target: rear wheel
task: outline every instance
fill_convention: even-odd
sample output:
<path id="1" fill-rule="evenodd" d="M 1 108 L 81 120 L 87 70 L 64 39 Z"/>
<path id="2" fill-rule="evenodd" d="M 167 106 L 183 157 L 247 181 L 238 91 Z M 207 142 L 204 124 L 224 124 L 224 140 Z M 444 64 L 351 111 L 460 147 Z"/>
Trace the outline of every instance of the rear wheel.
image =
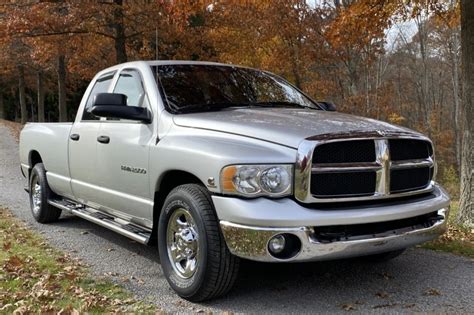
<path id="1" fill-rule="evenodd" d="M 54 207 L 48 204 L 48 200 L 52 194 L 52 193 L 47 182 L 46 172 L 42 163 L 37 163 L 33 168 L 31 172 L 29 184 L 30 207 L 31 207 L 32 214 L 36 221 L 42 223 L 47 223 L 55 221 L 59 218 L 61 214 L 61 210 Z"/>
<path id="2" fill-rule="evenodd" d="M 176 291 L 178 295 L 188 300 L 196 302 L 218 297 L 223 295 L 231 289 L 237 277 L 239 265 L 239 259 L 231 254 L 228 249 L 219 227 L 219 223 L 213 207 L 209 192 L 202 186 L 195 184 L 186 184 L 172 190 L 166 199 L 160 216 L 158 228 L 158 242 L 161 265 L 165 276 L 172 288 Z"/>

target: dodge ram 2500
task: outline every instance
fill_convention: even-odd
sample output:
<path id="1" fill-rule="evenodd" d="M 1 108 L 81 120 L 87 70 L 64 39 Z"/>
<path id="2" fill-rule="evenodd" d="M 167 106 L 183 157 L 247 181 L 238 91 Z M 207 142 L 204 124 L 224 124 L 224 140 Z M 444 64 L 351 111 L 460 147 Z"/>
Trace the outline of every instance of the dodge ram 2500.
<path id="1" fill-rule="evenodd" d="M 448 194 L 435 182 L 436 171 L 435 154 L 431 140 L 414 131 L 383 122 L 336 112 L 333 104 L 314 101 L 287 81 L 271 73 L 249 68 L 208 62 L 166 61 L 145 62 L 141 61 L 118 65 L 99 72 L 87 88 L 73 123 L 29 123 L 21 131 L 20 145 L 21 171 L 27 179 L 32 215 L 40 223 L 57 221 L 63 210 L 122 234 L 140 243 L 158 246 L 161 268 L 171 287 L 181 296 L 192 301 L 200 301 L 223 295 L 232 287 L 237 275 L 240 259 L 279 263 L 324 260 L 361 256 L 374 260 L 387 260 L 399 255 L 408 247 L 434 239 L 445 231 L 450 202 Z"/>

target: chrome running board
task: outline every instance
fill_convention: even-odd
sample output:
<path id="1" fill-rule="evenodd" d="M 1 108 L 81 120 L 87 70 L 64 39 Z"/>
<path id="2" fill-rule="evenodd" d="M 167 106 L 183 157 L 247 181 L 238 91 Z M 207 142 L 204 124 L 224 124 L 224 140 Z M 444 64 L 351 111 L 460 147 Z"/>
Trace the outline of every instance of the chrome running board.
<path id="1" fill-rule="evenodd" d="M 147 244 L 151 235 L 151 231 L 145 229 L 136 225 L 119 218 L 84 205 L 62 199 L 58 200 L 54 199 L 52 200 L 48 200 L 48 203 L 53 206 L 71 213 L 89 221 L 97 224 L 143 244 Z"/>

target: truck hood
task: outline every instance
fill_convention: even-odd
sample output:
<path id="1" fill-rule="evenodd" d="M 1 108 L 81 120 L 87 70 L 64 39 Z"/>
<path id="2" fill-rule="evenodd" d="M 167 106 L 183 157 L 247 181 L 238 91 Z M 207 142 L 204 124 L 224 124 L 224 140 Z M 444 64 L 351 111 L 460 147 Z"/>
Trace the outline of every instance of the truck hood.
<path id="1" fill-rule="evenodd" d="M 395 134 L 421 135 L 412 130 L 376 120 L 347 114 L 317 110 L 290 108 L 239 108 L 237 109 L 228 109 L 216 112 L 183 114 L 174 116 L 174 121 L 177 126 L 203 129 L 246 136 L 284 145 L 290 147 L 296 148 L 303 139 L 311 137 L 330 137 L 339 134 L 375 134 L 379 136 Z"/>

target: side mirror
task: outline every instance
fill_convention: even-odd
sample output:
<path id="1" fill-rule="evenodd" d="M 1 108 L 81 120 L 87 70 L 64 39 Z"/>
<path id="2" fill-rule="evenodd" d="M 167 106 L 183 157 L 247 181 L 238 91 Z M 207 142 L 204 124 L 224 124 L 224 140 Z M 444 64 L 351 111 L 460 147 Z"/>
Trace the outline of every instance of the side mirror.
<path id="1" fill-rule="evenodd" d="M 337 111 L 337 109 L 334 103 L 330 102 L 325 102 L 327 101 L 321 102 L 323 101 L 318 101 L 318 103 L 324 110 L 329 111 Z"/>
<path id="2" fill-rule="evenodd" d="M 98 93 L 95 97 L 93 105 L 89 111 L 92 114 L 99 117 L 114 118 L 124 119 L 137 121 L 141 121 L 145 123 L 151 123 L 152 119 L 151 114 L 147 108 L 140 107 L 134 106 L 127 106 L 127 96 L 123 94 L 109 93 Z"/>

